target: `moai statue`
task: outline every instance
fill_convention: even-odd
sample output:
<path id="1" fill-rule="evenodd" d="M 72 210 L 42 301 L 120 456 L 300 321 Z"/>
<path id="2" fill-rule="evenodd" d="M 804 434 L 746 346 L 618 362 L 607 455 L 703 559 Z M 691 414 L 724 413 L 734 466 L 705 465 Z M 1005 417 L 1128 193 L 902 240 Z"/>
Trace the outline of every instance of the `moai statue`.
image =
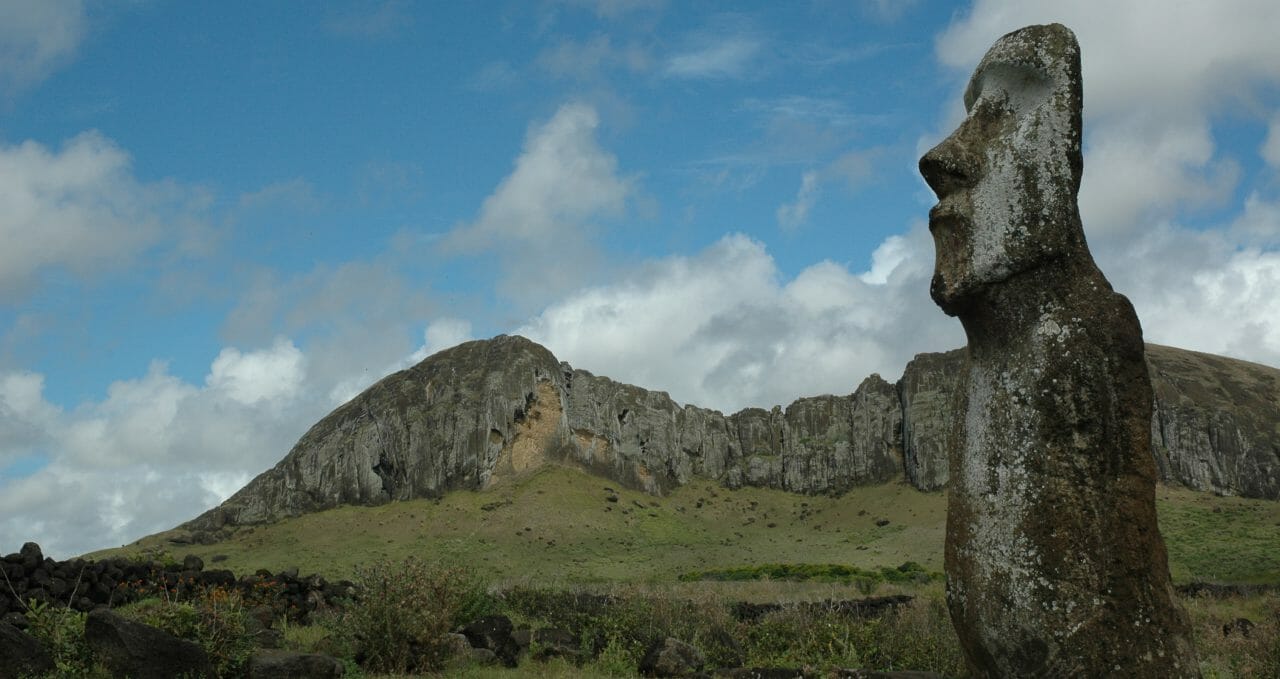
<path id="1" fill-rule="evenodd" d="M 1155 512 L 1155 470 L 1150 435 L 1152 400 L 1140 324 L 1129 301 L 1113 290 L 1088 252 L 1076 201 L 1082 173 L 1081 133 L 1082 89 L 1079 46 L 1071 30 L 1057 24 L 1024 28 L 999 38 L 977 67 L 963 96 L 968 115 L 957 130 L 920 160 L 921 173 L 940 200 L 929 214 L 937 257 L 930 295 L 947 314 L 960 317 L 968 339 L 967 373 L 949 452 L 950 482 L 946 545 L 947 602 L 971 671 L 980 677 L 1182 677 L 1199 675 L 1187 617 L 1176 604 Z"/>

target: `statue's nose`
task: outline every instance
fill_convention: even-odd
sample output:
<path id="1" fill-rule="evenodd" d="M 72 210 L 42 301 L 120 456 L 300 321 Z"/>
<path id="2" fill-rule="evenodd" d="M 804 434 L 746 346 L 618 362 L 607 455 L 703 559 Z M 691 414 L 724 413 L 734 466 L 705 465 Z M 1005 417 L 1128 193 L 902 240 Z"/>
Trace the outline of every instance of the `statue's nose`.
<path id="1" fill-rule="evenodd" d="M 972 187 L 977 182 L 978 170 L 976 158 L 952 135 L 929 151 L 919 160 L 919 170 L 929 186 L 940 199 L 958 190 Z"/>

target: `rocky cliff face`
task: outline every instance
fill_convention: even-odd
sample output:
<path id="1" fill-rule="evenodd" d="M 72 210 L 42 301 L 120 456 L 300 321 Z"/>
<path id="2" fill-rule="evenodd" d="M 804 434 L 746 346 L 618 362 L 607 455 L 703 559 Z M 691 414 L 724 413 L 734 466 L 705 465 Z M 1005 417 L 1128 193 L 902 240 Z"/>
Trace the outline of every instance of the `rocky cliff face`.
<path id="1" fill-rule="evenodd" d="M 1224 357 L 1148 344 L 1147 357 L 1155 398 L 1155 411 L 1152 424 L 1153 446 L 1161 477 L 1200 490 L 1280 500 L 1280 370 Z"/>
<path id="2" fill-rule="evenodd" d="M 373 504 L 483 487 L 529 471 L 548 461 L 575 465 L 627 486 L 659 495 L 696 477 L 713 478 L 730 487 L 761 486 L 801 493 L 840 493 L 860 485 L 881 483 L 902 475 L 921 491 L 941 489 L 948 481 L 943 435 L 952 416 L 951 401 L 964 350 L 916 356 L 895 386 L 872 374 L 850 396 L 812 396 L 772 410 L 750 408 L 731 415 L 675 402 L 666 394 L 624 384 L 561 363 L 545 348 L 519 336 L 501 336 L 456 346 L 387 377 L 315 424 L 282 460 L 223 503 L 183 527 L 215 531 L 223 526 L 263 523 L 346 504 Z M 1280 369 L 1149 344 L 1148 357 L 1157 400 L 1153 431 L 1162 478 L 1194 488 L 1280 500 Z"/>

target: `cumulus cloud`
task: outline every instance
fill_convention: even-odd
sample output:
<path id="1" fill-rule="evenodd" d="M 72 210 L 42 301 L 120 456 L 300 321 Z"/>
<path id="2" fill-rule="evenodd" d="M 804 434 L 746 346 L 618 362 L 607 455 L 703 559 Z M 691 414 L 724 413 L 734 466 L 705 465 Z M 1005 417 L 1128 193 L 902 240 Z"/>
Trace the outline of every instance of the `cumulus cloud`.
<path id="1" fill-rule="evenodd" d="M 965 75 L 999 35 L 1027 24 L 1061 21 L 1073 29 L 1081 43 L 1086 123 L 1086 166 L 1081 198 L 1082 212 L 1091 235 L 1134 237 L 1157 222 L 1188 209 L 1218 204 L 1230 196 L 1239 178 L 1239 160 L 1224 157 L 1214 140 L 1215 118 L 1229 108 L 1236 112 L 1253 110 L 1261 92 L 1280 83 L 1280 41 L 1274 40 L 1272 27 L 1280 24 L 1280 5 L 1264 0 L 1239 0 L 1171 6 L 1154 0 L 1117 4 L 1096 0 L 1065 4 L 1048 1 L 978 0 L 968 14 L 961 16 L 937 40 L 938 59 Z"/>
<path id="2" fill-rule="evenodd" d="M 7 244 L 0 254 L 0 296 L 13 297 L 36 287 L 38 274 L 45 268 L 62 267 L 82 275 L 124 267 L 149 248 L 165 240 L 182 240 L 193 236 L 208 197 L 201 192 L 168 183 L 141 183 L 132 176 L 129 154 L 98 132 L 86 132 L 69 139 L 56 151 L 30 140 L 13 146 L 0 143 L 0 239 Z"/>
<path id="3" fill-rule="evenodd" d="M 1147 341 L 1229 356 L 1280 367 L 1280 274 L 1280 253 L 1255 247 L 1241 247 L 1231 240 L 1229 231 L 1196 231 L 1164 224 L 1151 229 L 1144 238 L 1119 249 L 1097 252 L 1099 262 L 1117 289 L 1131 298 L 1139 315 Z M 1272 212 L 1269 228 L 1280 234 L 1280 212 Z"/>
<path id="4" fill-rule="evenodd" d="M 1239 166 L 1230 160 L 1218 157 L 1210 126 L 1203 120 L 1188 124 L 1154 124 L 1140 117 L 1095 126 L 1088 135 L 1085 166 L 1080 197 L 1081 213 L 1091 236 L 1108 238 L 1138 236 L 1152 224 L 1185 210 L 1220 204 L 1230 197 L 1239 177 Z"/>
<path id="5" fill-rule="evenodd" d="M 1269 0 L 1225 0 L 1209 3 L 1182 3 L 1172 6 L 1160 0 L 1138 0 L 1122 3 L 1094 0 L 1065 3 L 1048 0 L 976 0 L 969 12 L 951 25 L 937 40 L 938 57 L 946 65 L 965 70 L 972 68 L 998 36 L 1029 24 L 1060 22 L 1075 30 L 1081 45 L 1086 108 L 1091 116 L 1125 115 L 1135 104 L 1146 104 L 1173 117 L 1205 110 L 1221 110 L 1243 102 L 1247 82 L 1280 80 L 1280 41 L 1274 40 L 1275 27 L 1280 24 L 1280 5 Z"/>
<path id="6" fill-rule="evenodd" d="M 581 281 L 595 259 L 591 244 L 598 220 L 623 214 L 635 180 L 619 175 L 616 158 L 600 146 L 594 134 L 600 122 L 595 108 L 578 102 L 562 105 L 549 121 L 531 128 L 513 170 L 484 201 L 476 221 L 458 226 L 441 241 L 442 251 L 453 254 L 497 253 L 502 260 L 504 278 L 500 285 L 509 296 L 526 302 L 565 292 Z"/>
<path id="7" fill-rule="evenodd" d="M 304 357 L 291 341 L 280 337 L 269 350 L 245 353 L 233 347 L 224 348 L 213 361 L 206 383 L 208 387 L 219 390 L 238 403 L 249 406 L 287 402 L 293 398 L 301 387 L 305 374 Z"/>
<path id="8" fill-rule="evenodd" d="M 466 341 L 474 339 L 470 321 L 448 317 L 441 317 L 429 323 L 423 333 L 423 343 L 409 355 L 386 363 L 381 369 L 370 370 L 366 369 L 339 381 L 329 392 L 329 402 L 335 406 L 345 403 L 378 380 L 385 376 L 416 364 L 434 354 Z"/>
<path id="9" fill-rule="evenodd" d="M 769 406 L 820 393 L 849 394 L 872 371 L 894 381 L 911 356 L 920 351 L 953 347 L 963 342 L 957 324 L 939 313 L 929 300 L 927 290 L 932 264 L 928 233 L 920 226 L 893 242 L 898 254 L 880 256 L 880 268 L 869 282 L 842 265 L 824 260 L 786 281 L 762 244 L 743 235 L 729 235 L 694 257 L 674 256 L 650 262 L 624 281 L 580 291 L 551 306 L 517 332 L 547 345 L 562 361 L 630 383 L 667 390 L 679 401 L 730 411 L 747 406 Z"/>
<path id="10" fill-rule="evenodd" d="M 1280 293 L 1280 204 L 1265 183 L 1239 199 L 1238 185 L 1246 159 L 1217 143 L 1224 128 L 1243 117 L 1268 115 L 1268 134 L 1258 153 L 1275 168 L 1280 157 L 1276 117 L 1257 104 L 1280 83 L 1280 43 L 1272 35 L 1280 20 L 1280 5 L 1267 1 L 1239 0 L 1171 6 L 1154 0 L 1123 3 L 978 0 L 967 14 L 958 17 L 936 42 L 938 58 L 964 78 L 993 41 L 1004 33 L 1027 24 L 1060 21 L 1074 30 L 1081 44 L 1085 94 L 1085 168 L 1080 197 L 1081 212 L 1094 254 L 1117 289 L 1132 298 L 1150 341 L 1280 365 Z M 1208 215 L 1227 215 L 1206 226 Z"/>
<path id="11" fill-rule="evenodd" d="M 79 0 L 44 0 L 37 2 L 22 0 L 0 0 L 0 97 L 10 97 L 41 81 L 73 58 L 86 32 L 87 23 L 83 2 Z"/>
<path id="12" fill-rule="evenodd" d="M 104 398 L 65 410 L 47 401 L 43 395 L 44 377 L 34 372 L 0 373 L 0 437 L 7 458 L 15 453 L 41 456 L 48 462 L 32 473 L 0 476 L 0 545 L 15 545 L 36 535 L 50 553 L 65 557 L 91 550 L 115 546 L 149 533 L 168 529 L 216 504 L 281 458 L 303 432 L 333 405 L 318 397 L 328 385 L 308 378 L 304 354 L 283 337 L 267 347 L 252 349 L 226 348 L 212 361 L 203 385 L 191 384 L 171 374 L 164 362 L 153 362 L 144 376 L 111 383 Z"/>

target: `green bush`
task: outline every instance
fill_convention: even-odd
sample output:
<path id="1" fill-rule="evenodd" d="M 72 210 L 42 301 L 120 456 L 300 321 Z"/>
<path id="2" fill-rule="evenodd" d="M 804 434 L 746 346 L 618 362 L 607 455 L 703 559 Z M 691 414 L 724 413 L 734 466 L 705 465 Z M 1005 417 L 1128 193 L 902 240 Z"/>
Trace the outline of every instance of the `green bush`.
<path id="1" fill-rule="evenodd" d="M 434 566 L 411 557 L 401 562 L 379 561 L 370 566 L 358 568 L 355 573 L 356 595 L 341 613 L 319 618 L 318 623 L 329 629 L 328 646 L 336 655 L 356 658 L 369 671 L 403 673 L 412 671 L 441 669 L 447 657 L 448 647 L 442 636 L 468 616 L 489 606 L 474 579 L 460 569 Z"/>
<path id="2" fill-rule="evenodd" d="M 747 666 L 801 667 L 806 666 L 830 668 L 864 667 L 865 658 L 874 654 L 875 631 L 880 621 L 851 618 L 837 610 L 813 606 L 791 606 L 768 614 L 755 623 L 745 626 Z"/>
<path id="3" fill-rule="evenodd" d="M 28 601 L 26 615 L 29 626 L 28 632 L 49 651 L 54 660 L 56 670 L 44 676 L 49 679 L 96 678 L 109 676 L 105 669 L 95 664 L 84 636 L 86 614 L 67 608 L 34 601 Z"/>
<path id="4" fill-rule="evenodd" d="M 943 597 L 940 592 L 930 592 L 886 615 L 875 630 L 874 641 L 874 653 L 866 658 L 868 665 L 882 671 L 904 670 L 936 672 L 945 676 L 963 676 L 966 671 L 962 652 Z"/>
<path id="5" fill-rule="evenodd" d="M 256 647 L 256 637 L 242 596 L 238 590 L 215 587 L 202 591 L 188 601 L 158 598 L 149 598 L 120 607 L 117 612 L 124 617 L 161 629 L 175 636 L 197 642 L 210 657 L 219 676 L 236 676 Z"/>

